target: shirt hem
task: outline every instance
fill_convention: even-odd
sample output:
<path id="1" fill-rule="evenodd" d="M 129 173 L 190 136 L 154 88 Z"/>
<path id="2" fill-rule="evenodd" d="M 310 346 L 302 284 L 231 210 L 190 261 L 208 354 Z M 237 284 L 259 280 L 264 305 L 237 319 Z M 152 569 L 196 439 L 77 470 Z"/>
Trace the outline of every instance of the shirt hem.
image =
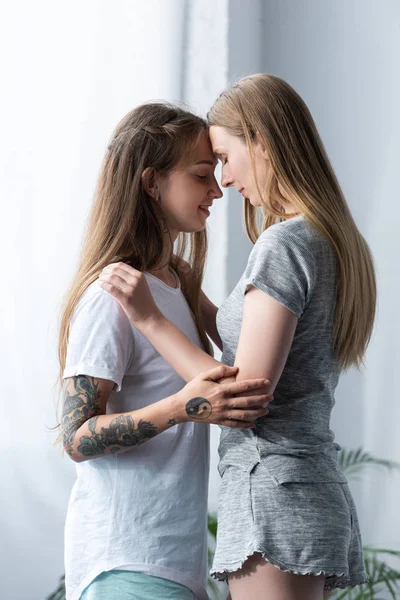
<path id="1" fill-rule="evenodd" d="M 83 363 L 76 364 L 78 365 L 69 366 L 64 370 L 63 375 L 63 379 L 79 375 L 83 375 L 105 379 L 113 381 L 117 386 L 117 390 L 115 390 L 120 392 L 123 378 L 123 374 L 119 373 L 103 367 L 99 367 L 94 365 L 90 365 Z"/>

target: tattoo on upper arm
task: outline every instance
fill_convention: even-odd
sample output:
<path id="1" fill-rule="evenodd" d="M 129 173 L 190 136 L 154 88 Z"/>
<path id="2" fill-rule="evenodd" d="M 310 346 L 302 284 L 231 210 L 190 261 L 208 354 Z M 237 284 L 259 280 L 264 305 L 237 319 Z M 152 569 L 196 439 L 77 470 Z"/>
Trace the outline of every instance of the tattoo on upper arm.
<path id="1" fill-rule="evenodd" d="M 123 447 L 130 447 L 138 445 L 144 442 L 158 434 L 158 430 L 156 426 L 149 421 L 139 420 L 136 430 L 132 417 L 129 415 L 120 415 L 113 419 L 108 427 L 101 427 L 100 432 L 96 432 L 97 416 L 88 421 L 88 426 L 91 436 L 82 436 L 77 451 L 86 456 L 96 456 L 101 454 L 117 452 Z"/>
<path id="2" fill-rule="evenodd" d="M 73 378 L 74 388 L 74 393 L 70 394 L 67 387 L 65 391 L 61 423 L 62 427 L 64 448 L 70 456 L 75 450 L 85 456 L 95 456 L 118 451 L 122 448 L 138 445 L 160 433 L 155 425 L 147 421 L 139 420 L 136 430 L 133 418 L 129 415 L 118 415 L 110 423 L 108 427 L 101 427 L 100 432 L 96 431 L 97 420 L 102 413 L 99 401 L 101 395 L 98 382 L 92 377 L 80 375 Z M 91 435 L 84 435 L 74 443 L 76 431 L 86 422 Z"/>
<path id="3" fill-rule="evenodd" d="M 102 413 L 99 404 L 100 394 L 99 385 L 93 377 L 80 375 L 73 378 L 74 388 L 74 393 L 70 394 L 67 386 L 65 391 L 61 424 L 63 435 L 63 444 L 67 453 L 71 455 L 74 449 L 73 444 L 74 437 L 78 428 L 90 418 Z"/>
<path id="4" fill-rule="evenodd" d="M 186 412 L 188 416 L 195 420 L 204 420 L 208 418 L 212 413 L 212 408 L 211 404 L 207 399 L 200 397 L 195 397 L 187 402 L 186 407 Z"/>

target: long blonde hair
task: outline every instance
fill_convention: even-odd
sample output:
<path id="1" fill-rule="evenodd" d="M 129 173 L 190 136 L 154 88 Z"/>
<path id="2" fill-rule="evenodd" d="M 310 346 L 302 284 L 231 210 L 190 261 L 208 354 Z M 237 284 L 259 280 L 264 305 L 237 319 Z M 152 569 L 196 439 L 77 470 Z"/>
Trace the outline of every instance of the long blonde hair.
<path id="1" fill-rule="evenodd" d="M 139 106 L 127 114 L 118 125 L 109 144 L 102 166 L 76 274 L 65 299 L 61 317 L 59 337 L 59 350 L 60 380 L 65 366 L 71 318 L 80 298 L 90 284 L 96 280 L 106 265 L 117 260 L 128 261 L 136 270 L 147 271 L 159 266 L 164 254 L 164 242 L 165 220 L 161 206 L 150 197 L 143 186 L 141 176 L 144 170 L 149 167 L 162 174 L 167 174 L 187 159 L 203 133 L 207 135 L 207 125 L 204 120 L 179 107 L 164 103 L 150 103 Z M 210 344 L 205 332 L 201 316 L 199 299 L 207 249 L 207 235 L 205 230 L 189 234 L 181 233 L 178 239 L 177 256 L 182 257 L 189 244 L 190 248 L 189 262 L 192 266 L 192 284 L 188 290 L 182 278 L 182 290 L 193 314 L 201 341 L 206 351 L 210 352 Z M 168 264 L 179 273 L 179 265 L 171 251 Z"/>
<path id="2" fill-rule="evenodd" d="M 265 190 L 259 190 L 263 203 L 264 216 L 262 230 L 277 222 L 290 218 L 296 214 L 303 214 L 331 244 L 337 257 L 337 293 L 334 326 L 334 344 L 339 363 L 343 369 L 361 365 L 372 332 L 376 306 L 376 282 L 372 257 L 368 245 L 356 226 L 308 108 L 298 94 L 283 79 L 267 74 L 257 74 L 242 79 L 235 85 L 221 94 L 207 114 L 209 125 L 221 126 L 231 134 L 244 139 L 249 151 L 254 179 L 258 187 L 253 150 L 253 144 L 256 134 L 260 135 L 269 154 L 270 166 Z M 245 220 L 248 236 L 254 244 L 260 234 L 257 222 L 257 209 L 245 199 Z M 284 207 L 288 197 L 295 212 L 285 214 Z"/>

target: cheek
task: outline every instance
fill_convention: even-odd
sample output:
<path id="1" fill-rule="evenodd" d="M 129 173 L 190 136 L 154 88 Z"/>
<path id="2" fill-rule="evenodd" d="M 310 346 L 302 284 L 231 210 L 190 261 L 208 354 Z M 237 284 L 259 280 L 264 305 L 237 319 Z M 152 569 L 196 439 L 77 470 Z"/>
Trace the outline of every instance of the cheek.
<path id="1" fill-rule="evenodd" d="M 199 192 L 192 182 L 188 181 L 181 185 L 177 185 L 170 188 L 165 196 L 162 200 L 162 206 L 166 214 L 168 214 L 178 219 L 183 219 L 191 215 L 200 202 L 199 196 Z"/>

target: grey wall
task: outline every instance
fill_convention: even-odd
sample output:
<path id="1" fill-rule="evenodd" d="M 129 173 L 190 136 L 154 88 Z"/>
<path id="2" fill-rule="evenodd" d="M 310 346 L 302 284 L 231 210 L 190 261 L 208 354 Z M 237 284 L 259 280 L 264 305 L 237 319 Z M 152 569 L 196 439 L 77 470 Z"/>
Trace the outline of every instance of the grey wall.
<path id="1" fill-rule="evenodd" d="M 399 289 L 397 260 L 400 255 L 398 172 L 400 157 L 400 2 L 396 0 L 269 0 L 231 1 L 229 11 L 229 79 L 260 71 L 274 74 L 288 81 L 300 94 L 309 106 L 358 226 L 371 246 L 375 258 L 378 280 L 379 304 L 374 335 L 367 355 L 366 366 L 361 372 L 351 371 L 343 376 L 337 391 L 337 404 L 333 416 L 333 425 L 338 441 L 347 447 L 363 446 L 375 454 L 400 461 L 400 446 L 398 428 L 400 413 L 396 400 L 395 375 L 400 363 L 398 304 Z M 399 477 L 375 474 L 353 485 L 366 541 L 400 546 L 400 527 L 395 505 L 400 489 Z M 243 270 L 250 246 L 242 231 L 241 202 L 237 193 L 231 190 L 229 213 L 227 287 L 230 292 Z"/>

